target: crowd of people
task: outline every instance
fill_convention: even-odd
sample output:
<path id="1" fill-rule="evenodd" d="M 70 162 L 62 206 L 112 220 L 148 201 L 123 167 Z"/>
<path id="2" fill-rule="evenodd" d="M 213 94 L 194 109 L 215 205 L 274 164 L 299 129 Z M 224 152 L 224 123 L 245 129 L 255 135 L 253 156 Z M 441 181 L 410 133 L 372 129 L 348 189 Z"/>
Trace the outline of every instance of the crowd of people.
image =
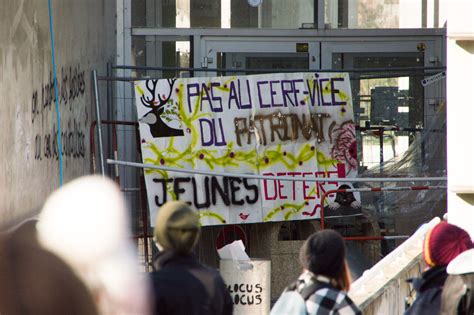
<path id="1" fill-rule="evenodd" d="M 153 239 L 159 253 L 154 258 L 152 273 L 139 272 L 136 254 L 130 231 L 130 220 L 123 194 L 113 181 L 99 176 L 87 176 L 72 181 L 56 191 L 47 199 L 38 216 L 3 234 L 0 240 L 0 314 L 145 314 L 233 314 L 233 301 L 223 279 L 218 271 L 199 262 L 193 252 L 201 231 L 198 215 L 186 202 L 171 201 L 162 206 L 156 217 Z M 472 288 L 474 269 L 474 254 L 473 243 L 467 232 L 452 224 L 441 222 L 428 232 L 424 240 L 423 254 L 427 267 L 420 278 L 410 281 L 417 292 L 415 301 L 408 308 L 405 314 L 473 314 L 474 294 L 471 303 L 469 292 Z M 363 313 L 348 296 L 352 276 L 346 260 L 344 239 L 337 231 L 327 229 L 312 234 L 300 249 L 301 276 L 287 287 L 273 308 L 272 314 L 282 314 L 280 310 L 294 306 L 286 300 L 288 291 L 301 297 L 304 314 L 321 315 L 357 315 Z"/>

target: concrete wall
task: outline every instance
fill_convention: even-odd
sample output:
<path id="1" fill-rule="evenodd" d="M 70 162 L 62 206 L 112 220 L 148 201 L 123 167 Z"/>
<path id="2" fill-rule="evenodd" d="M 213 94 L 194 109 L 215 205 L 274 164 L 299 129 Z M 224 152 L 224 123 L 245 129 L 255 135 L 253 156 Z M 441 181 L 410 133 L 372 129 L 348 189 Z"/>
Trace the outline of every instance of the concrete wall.
<path id="1" fill-rule="evenodd" d="M 0 224 L 22 217 L 32 210 L 40 207 L 50 192 L 59 186 L 59 167 L 56 137 L 57 124 L 53 83 L 48 7 L 48 0 L 0 0 L 0 185 Z M 115 0 L 52 0 L 53 18 L 56 49 L 56 60 L 59 91 L 63 151 L 64 183 L 89 171 L 90 167 L 89 128 L 94 116 L 91 79 L 91 69 L 98 69 L 103 75 L 106 70 L 106 62 L 115 60 Z"/>
<path id="2" fill-rule="evenodd" d="M 409 303 L 413 303 L 415 293 L 412 290 L 406 280 L 411 278 L 420 277 L 422 271 L 425 266 L 422 255 L 418 255 L 408 267 L 402 270 L 398 276 L 386 284 L 382 293 L 363 309 L 363 314 L 368 315 L 391 314 L 395 315 L 397 314 L 401 315 L 405 313 L 407 307 L 405 303 L 408 298 Z"/>
<path id="3" fill-rule="evenodd" d="M 474 97 L 471 92 L 465 93 L 465 91 L 472 91 L 474 84 L 474 40 L 474 2 L 470 0 L 455 0 L 449 1 L 445 0 L 450 6 L 448 13 L 448 27 L 447 60 L 448 72 L 447 80 L 448 112 L 447 117 L 448 147 L 448 221 L 466 229 L 474 239 L 474 190 L 474 130 L 471 125 L 474 115 Z"/>

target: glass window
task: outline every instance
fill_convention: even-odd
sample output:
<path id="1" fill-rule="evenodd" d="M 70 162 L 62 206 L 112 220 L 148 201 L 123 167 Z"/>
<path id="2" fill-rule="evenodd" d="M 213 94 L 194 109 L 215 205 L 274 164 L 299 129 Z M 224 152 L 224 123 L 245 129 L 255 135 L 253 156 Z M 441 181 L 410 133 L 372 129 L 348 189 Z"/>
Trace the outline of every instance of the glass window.
<path id="1" fill-rule="evenodd" d="M 437 0 L 325 0 L 325 20 L 326 28 L 347 28 L 354 29 L 389 28 L 436 28 L 445 27 L 447 15 L 447 1 Z"/>
<path id="2" fill-rule="evenodd" d="M 210 28 L 282 28 L 291 29 L 300 28 L 303 23 L 314 23 L 314 6 L 315 0 L 300 0 L 296 1 L 280 0 L 263 0 L 259 7 L 250 6 L 249 1 L 242 0 L 135 0 L 132 3 L 132 27 L 156 27 L 197 28 L 201 27 Z"/>
<path id="3" fill-rule="evenodd" d="M 416 71 L 404 74 L 400 74 L 388 70 L 384 72 L 361 73 L 352 75 L 351 84 L 354 102 L 355 120 L 360 129 L 357 134 L 359 159 L 362 168 L 371 168 L 394 157 L 401 156 L 408 148 L 415 135 L 424 125 L 423 103 L 424 97 L 424 92 L 421 82 L 424 76 Z M 424 63 L 423 53 L 412 52 L 414 53 L 334 53 L 332 57 L 333 67 L 337 69 L 384 69 L 408 67 L 422 67 Z"/>
<path id="4" fill-rule="evenodd" d="M 262 73 L 266 73 L 266 70 L 271 69 L 276 71 L 279 69 L 283 69 L 287 70 L 292 69 L 296 71 L 309 68 L 308 53 L 227 53 L 219 53 L 217 56 L 217 68 L 230 69 L 237 70 L 242 69 L 242 72 L 222 73 L 219 72 L 218 75 L 231 75 L 229 74 L 245 75 Z M 256 71 L 245 71 L 246 69 L 253 70 L 262 70 L 262 72 Z"/>
<path id="5" fill-rule="evenodd" d="M 180 16 L 178 11 L 178 7 L 175 0 L 133 0 L 131 3 L 131 22 L 133 27 L 160 27 L 173 28 L 178 26 L 177 20 Z M 179 3 L 183 1 L 178 0 Z"/>
<path id="6" fill-rule="evenodd" d="M 132 4 L 132 27 L 201 28 L 276 28 L 293 29 L 302 27 L 303 23 L 315 24 L 315 7 L 318 0 L 300 0 L 296 1 L 282 0 L 263 0 L 258 7 L 250 6 L 249 1 L 243 0 L 133 0 Z M 448 1 L 438 0 L 324 0 L 325 28 L 356 28 L 361 29 L 384 28 L 435 28 L 446 27 L 447 9 Z"/>
<path id="7" fill-rule="evenodd" d="M 179 40 L 175 41 L 164 41 L 154 36 L 136 36 L 132 38 L 132 51 L 135 63 L 134 64 L 138 66 L 159 67 L 182 68 L 187 68 L 191 67 L 190 41 Z M 191 75 L 186 71 L 168 70 L 140 70 L 136 73 L 142 77 L 187 77 Z"/>

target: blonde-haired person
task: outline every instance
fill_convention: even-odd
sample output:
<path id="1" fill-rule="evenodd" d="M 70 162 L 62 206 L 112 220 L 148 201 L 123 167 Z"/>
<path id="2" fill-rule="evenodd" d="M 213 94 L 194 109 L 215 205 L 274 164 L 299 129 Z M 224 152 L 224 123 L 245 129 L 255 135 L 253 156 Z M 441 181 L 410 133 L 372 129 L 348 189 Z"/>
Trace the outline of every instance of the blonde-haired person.
<path id="1" fill-rule="evenodd" d="M 362 313 L 349 297 L 346 292 L 350 289 L 351 278 L 350 273 L 345 256 L 345 244 L 341 235 L 337 232 L 333 230 L 328 229 L 319 231 L 311 235 L 305 242 L 300 251 L 300 262 L 304 270 L 298 280 L 300 286 L 307 286 L 315 282 L 320 284 L 317 290 L 306 299 L 306 310 L 309 315 L 358 315 Z"/>
<path id="2" fill-rule="evenodd" d="M 231 315 L 233 311 L 233 305 L 231 296 L 221 276 L 218 271 L 199 262 L 193 251 L 198 239 L 200 232 L 199 218 L 195 209 L 191 208 L 187 203 L 179 201 L 169 201 L 160 208 L 156 217 L 154 235 L 155 242 L 160 251 L 153 264 L 155 270 L 151 275 L 154 290 L 155 314 L 180 315 Z"/>

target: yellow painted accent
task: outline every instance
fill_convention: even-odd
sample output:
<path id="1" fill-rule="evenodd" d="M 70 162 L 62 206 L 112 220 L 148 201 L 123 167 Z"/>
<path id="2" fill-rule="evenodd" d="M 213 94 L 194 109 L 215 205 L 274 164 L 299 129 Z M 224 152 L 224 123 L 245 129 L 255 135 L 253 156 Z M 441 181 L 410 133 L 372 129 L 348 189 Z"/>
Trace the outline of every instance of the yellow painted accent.
<path id="1" fill-rule="evenodd" d="M 144 95 L 144 92 L 138 84 L 137 83 L 136 88 L 140 95 Z"/>
<path id="2" fill-rule="evenodd" d="M 218 221 L 222 223 L 226 223 L 225 219 L 223 217 L 216 213 L 209 211 L 198 211 L 198 214 L 200 219 L 206 217 L 211 217 L 218 220 Z"/>
<path id="3" fill-rule="evenodd" d="M 430 229 L 432 230 L 429 230 L 425 237 L 423 247 L 423 253 L 426 263 L 431 267 L 435 265 L 433 261 L 432 260 L 431 253 L 429 249 L 429 244 L 432 232 L 434 228 Z"/>

